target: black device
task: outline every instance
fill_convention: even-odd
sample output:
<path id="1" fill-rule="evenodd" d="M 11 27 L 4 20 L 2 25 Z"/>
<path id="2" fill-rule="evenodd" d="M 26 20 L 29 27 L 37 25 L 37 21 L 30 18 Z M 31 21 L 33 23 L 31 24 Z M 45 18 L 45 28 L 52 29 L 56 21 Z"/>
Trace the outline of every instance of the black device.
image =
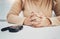
<path id="1" fill-rule="evenodd" d="M 1 31 L 3 32 L 7 30 L 10 32 L 14 32 L 14 33 L 19 31 L 23 29 L 23 25 L 21 26 L 11 26 L 2 28 Z"/>

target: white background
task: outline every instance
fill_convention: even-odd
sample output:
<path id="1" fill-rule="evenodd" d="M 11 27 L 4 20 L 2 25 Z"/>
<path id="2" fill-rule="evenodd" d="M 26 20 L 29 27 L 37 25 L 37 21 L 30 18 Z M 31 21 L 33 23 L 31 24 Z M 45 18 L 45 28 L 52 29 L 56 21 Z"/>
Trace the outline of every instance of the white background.
<path id="1" fill-rule="evenodd" d="M 60 26 L 54 27 L 50 27 L 38 28 L 34 28 L 26 26 L 24 26 L 23 30 L 20 31 L 16 33 L 11 33 L 7 31 L 3 32 L 0 31 L 0 35 L 0 39 L 60 39 Z M 13 0 L 0 0 L 0 20 L 2 19 L 5 20 L 6 18 L 6 16 L 12 5 L 14 1 L 15 0 L 11 1 Z M 0 21 L 0 29 L 1 31 L 1 27 L 2 28 L 12 25 L 13 24 L 7 24 L 9 23 Z"/>

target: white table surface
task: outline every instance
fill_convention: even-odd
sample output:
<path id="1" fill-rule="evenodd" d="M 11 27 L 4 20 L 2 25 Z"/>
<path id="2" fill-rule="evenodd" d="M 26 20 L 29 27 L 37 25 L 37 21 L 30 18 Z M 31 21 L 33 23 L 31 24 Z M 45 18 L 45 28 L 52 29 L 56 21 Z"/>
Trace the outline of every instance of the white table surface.
<path id="1" fill-rule="evenodd" d="M 7 31 L 3 32 L 0 31 L 0 35 L 0 39 L 60 39 L 60 26 L 56 27 L 50 27 L 38 28 L 31 28 L 33 27 L 24 26 L 23 30 L 20 31 L 16 33 L 11 33 Z M 11 24 L 6 23 L 8 22 L 0 22 L 0 29 L 1 31 L 1 28 L 11 25 Z"/>

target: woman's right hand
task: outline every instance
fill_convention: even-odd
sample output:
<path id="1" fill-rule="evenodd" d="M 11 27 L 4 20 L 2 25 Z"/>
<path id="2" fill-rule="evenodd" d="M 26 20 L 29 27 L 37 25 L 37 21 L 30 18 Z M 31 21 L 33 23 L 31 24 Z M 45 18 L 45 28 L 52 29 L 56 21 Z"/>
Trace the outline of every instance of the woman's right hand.
<path id="1" fill-rule="evenodd" d="M 33 24 L 34 20 L 38 19 L 39 18 L 38 15 L 39 14 L 31 13 L 31 15 L 27 17 L 26 18 L 24 21 L 24 25 L 26 25 L 34 27 Z M 37 22 L 36 22 L 37 24 L 39 23 Z"/>
<path id="2" fill-rule="evenodd" d="M 24 21 L 24 25 L 32 26 L 31 18 L 33 15 L 32 13 L 30 16 L 26 17 Z"/>
<path id="3" fill-rule="evenodd" d="M 32 25 L 30 18 L 31 17 L 27 17 L 24 21 L 24 25 L 28 25 L 28 26 Z"/>

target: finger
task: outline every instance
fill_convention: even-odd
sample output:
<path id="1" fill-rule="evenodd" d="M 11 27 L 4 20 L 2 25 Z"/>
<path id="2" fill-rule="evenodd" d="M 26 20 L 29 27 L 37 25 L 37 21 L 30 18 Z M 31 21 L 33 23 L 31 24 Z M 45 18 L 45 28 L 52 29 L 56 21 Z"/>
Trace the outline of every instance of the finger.
<path id="1" fill-rule="evenodd" d="M 37 13 L 34 14 L 38 17 L 39 17 L 41 16 Z"/>
<path id="2" fill-rule="evenodd" d="M 31 22 L 33 26 L 38 25 L 41 23 L 39 22 L 34 21 L 32 22 Z"/>
<path id="3" fill-rule="evenodd" d="M 44 26 L 34 26 L 34 28 L 42 28 Z"/>
<path id="4" fill-rule="evenodd" d="M 38 27 L 44 26 L 40 23 L 42 22 L 33 21 L 32 24 L 34 26 L 40 26 Z"/>
<path id="5" fill-rule="evenodd" d="M 37 28 L 41 28 L 45 26 L 37 25 L 33 25 L 30 27 Z"/>
<path id="6" fill-rule="evenodd" d="M 38 16 L 41 16 L 37 13 L 34 12 L 30 13 L 34 16 L 40 17 Z"/>
<path id="7" fill-rule="evenodd" d="M 34 22 L 32 24 L 32 21 L 30 26 L 35 28 L 39 28 L 43 27 L 40 23 Z"/>
<path id="8" fill-rule="evenodd" d="M 34 13 L 31 13 L 29 17 L 30 17 L 30 18 L 34 16 Z"/>
<path id="9" fill-rule="evenodd" d="M 45 27 L 43 25 L 39 24 L 35 25 L 33 25 L 33 27 L 38 28 L 40 28 Z"/>
<path id="10" fill-rule="evenodd" d="M 35 20 L 39 18 L 38 17 L 31 17 L 31 20 Z"/>

